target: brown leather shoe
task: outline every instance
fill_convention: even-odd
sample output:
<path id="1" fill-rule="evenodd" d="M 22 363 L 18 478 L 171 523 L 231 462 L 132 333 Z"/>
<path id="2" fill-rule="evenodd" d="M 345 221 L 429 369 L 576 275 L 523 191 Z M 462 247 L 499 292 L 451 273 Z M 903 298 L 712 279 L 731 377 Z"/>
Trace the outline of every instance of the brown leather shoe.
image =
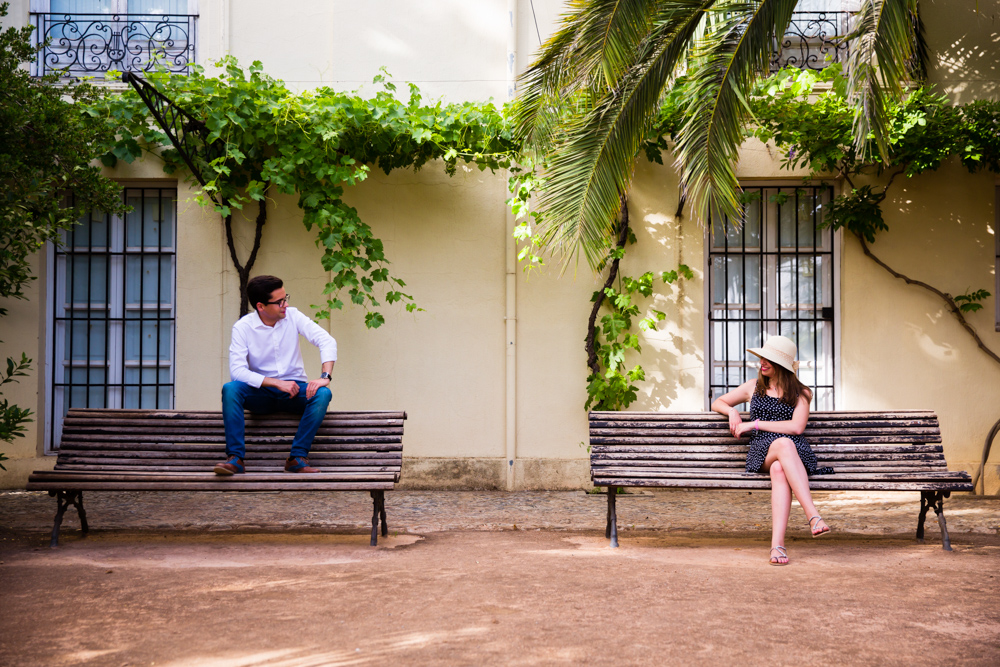
<path id="1" fill-rule="evenodd" d="M 216 464 L 213 470 L 216 475 L 229 476 L 236 474 L 241 474 L 245 472 L 244 461 L 236 456 L 229 456 L 225 462 Z"/>
<path id="2" fill-rule="evenodd" d="M 286 460 L 284 468 L 286 472 L 301 473 L 317 473 L 321 470 L 309 466 L 309 461 L 307 457 L 290 457 Z"/>

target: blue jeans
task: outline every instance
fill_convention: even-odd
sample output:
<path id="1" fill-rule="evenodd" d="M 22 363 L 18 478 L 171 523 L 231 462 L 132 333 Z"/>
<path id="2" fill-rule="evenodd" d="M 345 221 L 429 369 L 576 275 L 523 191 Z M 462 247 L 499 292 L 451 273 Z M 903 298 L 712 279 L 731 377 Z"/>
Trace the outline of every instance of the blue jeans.
<path id="1" fill-rule="evenodd" d="M 226 438 L 226 456 L 237 456 L 245 460 L 245 409 L 257 414 L 284 412 L 302 415 L 291 448 L 290 457 L 304 457 L 308 456 L 314 437 L 324 418 L 328 406 L 332 398 L 332 392 L 326 387 L 319 388 L 311 399 L 306 399 L 307 382 L 297 382 L 300 391 L 294 398 L 276 388 L 264 387 L 256 388 L 239 381 L 232 381 L 225 384 L 222 389 L 223 418 Z"/>

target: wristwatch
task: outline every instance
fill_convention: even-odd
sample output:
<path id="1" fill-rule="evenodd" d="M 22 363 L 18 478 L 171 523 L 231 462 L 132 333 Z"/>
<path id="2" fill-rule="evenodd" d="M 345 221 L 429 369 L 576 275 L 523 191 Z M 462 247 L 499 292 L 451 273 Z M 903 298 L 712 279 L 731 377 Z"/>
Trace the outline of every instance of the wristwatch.
<path id="1" fill-rule="evenodd" d="M 325 379 L 330 380 L 331 377 L 329 373 L 325 372 L 321 372 L 319 379 Z"/>

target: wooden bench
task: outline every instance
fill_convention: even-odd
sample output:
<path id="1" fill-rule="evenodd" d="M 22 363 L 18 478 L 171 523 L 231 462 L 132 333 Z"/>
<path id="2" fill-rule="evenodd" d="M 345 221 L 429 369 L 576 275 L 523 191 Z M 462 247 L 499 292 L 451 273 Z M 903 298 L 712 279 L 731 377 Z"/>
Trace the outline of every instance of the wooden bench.
<path id="1" fill-rule="evenodd" d="M 736 440 L 729 431 L 727 418 L 715 413 L 615 412 L 592 411 L 589 417 L 592 484 L 608 489 L 607 535 L 613 547 L 618 546 L 615 500 L 618 487 L 654 487 L 734 489 L 770 489 L 768 474 L 745 472 L 748 439 Z M 953 491 L 972 491 L 969 473 L 947 470 L 937 416 L 928 411 L 865 412 L 812 412 L 805 434 L 821 465 L 833 467 L 835 473 L 810 477 L 811 490 L 921 491 L 921 504 L 916 537 L 923 540 L 925 515 L 933 506 L 940 525 L 944 550 L 951 550 L 943 509 L 943 499 Z"/>
<path id="2" fill-rule="evenodd" d="M 299 421 L 297 415 L 281 414 L 259 416 L 246 413 L 246 473 L 229 477 L 214 475 L 212 466 L 225 458 L 225 438 L 221 412 L 102 409 L 70 409 L 65 419 L 59 454 L 54 470 L 31 473 L 26 490 L 44 490 L 58 499 L 51 544 L 55 548 L 64 512 L 71 504 L 77 508 L 84 535 L 89 529 L 82 501 L 83 491 L 369 491 L 373 499 L 371 546 L 376 546 L 379 518 L 383 537 L 388 534 L 384 496 L 400 480 L 404 412 L 328 412 L 315 438 L 310 454 L 311 464 L 322 471 L 314 474 L 288 474 L 282 469 Z"/>

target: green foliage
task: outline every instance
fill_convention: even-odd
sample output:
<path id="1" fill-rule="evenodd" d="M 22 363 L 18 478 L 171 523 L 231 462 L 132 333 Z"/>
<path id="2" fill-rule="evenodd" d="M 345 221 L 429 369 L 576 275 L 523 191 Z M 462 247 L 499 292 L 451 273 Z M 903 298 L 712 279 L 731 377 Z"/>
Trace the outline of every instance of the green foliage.
<path id="1" fill-rule="evenodd" d="M 0 441 L 11 442 L 16 437 L 23 437 L 25 429 L 24 424 L 33 422 L 31 409 L 22 409 L 15 405 L 10 405 L 7 399 L 0 398 Z M 10 382 L 17 382 L 16 377 L 25 377 L 30 369 L 31 360 L 22 353 L 20 362 L 8 357 L 6 373 L 0 372 L 0 387 Z M 0 453 L 0 461 L 7 459 Z M 0 469 L 7 470 L 1 463 Z"/>
<path id="2" fill-rule="evenodd" d="M 194 132 L 187 139 L 196 141 L 197 152 L 210 155 L 196 165 L 207 179 L 199 194 L 199 202 L 225 216 L 267 196 L 269 189 L 297 195 L 305 227 L 316 234 L 316 246 L 322 250 L 322 270 L 333 275 L 324 290 L 326 303 L 314 306 L 316 317 L 326 318 L 347 300 L 365 310 L 365 325 L 374 329 L 385 321 L 378 307 L 401 302 L 409 312 L 418 309 L 402 280 L 390 274 L 382 241 L 343 198 L 345 188 L 365 180 L 373 166 L 387 173 L 400 168 L 418 169 L 432 160 L 442 160 L 447 174 L 454 174 L 460 164 L 475 164 L 480 170 L 507 167 L 516 149 L 501 111 L 491 104 L 424 104 L 417 86 L 410 84 L 408 101 L 396 99 L 396 87 L 384 74 L 374 77 L 379 90 L 370 98 L 325 87 L 295 94 L 280 81 L 266 75 L 258 61 L 244 71 L 233 57 L 220 60 L 221 74 L 209 78 L 199 66 L 188 75 L 157 73 L 148 75 L 155 87 L 208 127 L 208 150 L 198 146 Z M 89 111 L 119 133 L 118 139 L 106 146 L 105 163 L 113 165 L 117 160 L 133 161 L 144 151 L 159 153 L 167 173 L 187 171 L 180 157 L 150 119 L 146 107 L 132 90 L 91 106 Z"/>
<path id="3" fill-rule="evenodd" d="M 120 188 L 89 163 L 103 153 L 102 145 L 114 136 L 104 125 L 81 111 L 73 102 L 88 104 L 100 99 L 100 90 L 86 84 L 56 87 L 57 75 L 34 80 L 21 65 L 34 59 L 35 49 L 31 44 L 31 27 L 9 28 L 0 32 L 0 299 L 26 299 L 25 287 L 37 277 L 32 274 L 31 259 L 48 241 L 58 242 L 62 231 L 71 228 L 85 211 L 96 209 L 112 212 L 122 210 Z M 0 441 L 7 442 L 23 436 L 24 424 L 31 421 L 30 413 L 0 397 Z M 8 357 L 6 374 L 0 372 L 0 386 L 26 375 L 32 361 L 22 353 L 20 361 Z M 0 17 L 6 16 L 9 3 L 0 3 Z M 0 307 L 0 317 L 6 315 L 7 309 Z"/>
<path id="4" fill-rule="evenodd" d="M 954 297 L 954 301 L 959 304 L 959 309 L 963 312 L 976 312 L 984 307 L 980 302 L 991 296 L 991 292 L 981 289 L 980 290 L 972 291 L 965 294 Z"/>
<path id="5" fill-rule="evenodd" d="M 0 297 L 25 299 L 23 290 L 34 278 L 28 260 L 48 241 L 57 240 L 61 230 L 71 228 L 83 213 L 93 208 L 109 211 L 121 210 L 120 188 L 89 163 L 102 154 L 102 143 L 115 136 L 71 102 L 91 103 L 99 99 L 100 91 L 87 84 L 63 87 L 54 86 L 57 75 L 34 80 L 20 64 L 33 60 L 35 50 L 30 41 L 32 27 L 21 29 L 9 28 L 0 32 L 0 187 Z M 0 16 L 6 16 L 8 2 L 0 5 Z M 65 199 L 72 192 L 72 202 Z"/>
<path id="6" fill-rule="evenodd" d="M 824 224 L 837 229 L 844 228 L 872 244 L 878 233 L 889 230 L 880 208 L 895 175 L 912 176 L 937 169 L 947 159 L 957 157 L 971 173 L 983 169 L 1000 173 L 1000 101 L 979 100 L 963 106 L 950 105 L 944 95 L 936 95 L 928 88 L 918 88 L 887 109 L 887 129 L 884 146 L 865 145 L 856 141 L 851 132 L 859 110 L 847 104 L 845 79 L 839 64 L 817 72 L 784 69 L 756 88 L 751 103 L 757 123 L 751 134 L 764 141 L 773 140 L 784 155 L 784 166 L 788 168 L 809 167 L 815 177 L 832 172 L 844 177 L 853 187 L 833 200 L 825 211 Z M 961 312 L 974 312 L 982 308 L 981 302 L 991 294 L 981 289 L 954 298 Z M 860 175 L 879 174 L 892 171 L 889 183 L 880 190 L 869 185 L 855 187 L 852 179 Z M 881 155 L 880 161 L 866 161 L 861 155 Z"/>
<path id="7" fill-rule="evenodd" d="M 880 204 L 885 195 L 874 192 L 871 186 L 866 185 L 856 189 L 852 189 L 850 193 L 840 195 L 831 202 L 823 223 L 836 229 L 844 228 L 866 239 L 869 243 L 873 243 L 877 232 L 889 229 L 884 221 Z"/>
<path id="8" fill-rule="evenodd" d="M 894 171 L 909 177 L 939 168 L 946 159 L 956 155 L 971 173 L 982 168 L 1000 172 L 1000 102 L 982 100 L 963 106 L 951 106 L 944 96 L 935 94 L 928 88 L 918 88 L 887 110 L 889 134 L 885 137 L 889 151 L 884 160 L 869 162 L 860 156 L 880 154 L 875 146 L 864 146 L 861 153 L 856 151 L 852 128 L 859 110 L 849 105 L 846 96 L 846 82 L 841 67 L 836 64 L 818 72 L 793 69 L 782 70 L 756 88 L 750 102 L 757 122 L 750 133 L 763 141 L 773 140 L 784 156 L 783 166 L 790 169 L 807 167 L 816 175 L 834 173 L 850 179 L 857 175 Z M 878 208 L 886 193 L 868 188 L 855 188 L 832 206 L 836 214 L 832 224 L 862 233 L 871 242 L 875 232 L 887 229 Z"/>
<path id="9" fill-rule="evenodd" d="M 623 410 L 636 400 L 638 387 L 634 384 L 645 379 L 645 372 L 639 363 L 629 367 L 626 358 L 630 351 L 641 353 L 639 335 L 631 331 L 634 318 L 638 318 L 642 311 L 636 301 L 640 296 L 648 298 L 653 294 L 656 278 L 652 272 L 647 272 L 636 278 L 620 276 L 617 289 L 609 287 L 604 290 L 602 307 L 605 313 L 601 318 L 599 327 L 594 338 L 594 346 L 602 372 L 590 374 L 588 378 L 586 409 L 605 410 Z M 659 277 L 665 284 L 675 284 L 679 279 L 693 279 L 693 273 L 688 266 L 681 264 L 677 270 L 663 272 Z M 657 323 L 666 319 L 666 313 L 651 308 L 651 314 L 639 320 L 639 328 L 644 331 L 655 330 Z M 592 303 L 602 297 L 602 292 L 594 292 Z M 612 255 L 623 253 L 624 248 L 616 248 Z"/>

